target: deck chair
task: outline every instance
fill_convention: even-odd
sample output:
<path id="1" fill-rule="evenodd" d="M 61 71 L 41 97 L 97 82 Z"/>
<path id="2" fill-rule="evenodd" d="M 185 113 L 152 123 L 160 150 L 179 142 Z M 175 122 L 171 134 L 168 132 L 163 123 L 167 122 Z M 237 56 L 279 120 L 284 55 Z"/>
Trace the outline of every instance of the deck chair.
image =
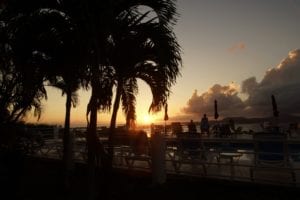
<path id="1" fill-rule="evenodd" d="M 206 175 L 206 161 L 207 159 L 204 147 L 199 134 L 193 134 L 183 133 L 177 135 L 177 152 L 176 152 L 178 159 L 173 161 L 173 165 L 175 169 L 175 171 L 179 171 L 183 163 L 184 164 L 201 165 L 203 169 L 204 174 Z"/>
<path id="2" fill-rule="evenodd" d="M 124 165 L 124 163 L 131 152 L 131 139 L 132 141 L 131 135 L 128 131 L 120 129 L 117 129 L 114 134 L 112 140 L 112 146 L 107 145 L 109 146 L 106 148 L 113 148 L 113 160 L 115 165 Z"/>
<path id="3" fill-rule="evenodd" d="M 224 142 L 219 144 L 216 150 L 217 152 L 216 158 L 219 164 L 221 159 L 229 159 L 230 163 L 233 163 L 235 158 L 236 158 L 238 162 L 239 159 L 242 155 L 242 153 L 238 152 L 237 149 L 232 143 L 228 142 Z"/>
<path id="4" fill-rule="evenodd" d="M 130 148 L 130 152 L 125 156 L 125 160 L 128 167 L 131 168 L 132 168 L 136 160 L 137 161 L 143 161 L 147 162 L 148 166 L 151 167 L 151 162 L 150 147 L 150 143 L 147 137 L 147 136 L 146 132 L 142 131 L 139 132 L 129 136 Z"/>
<path id="5" fill-rule="evenodd" d="M 288 148 L 286 142 L 286 135 L 278 133 L 267 133 L 263 132 L 261 133 L 256 133 L 253 138 L 254 140 L 254 148 L 255 152 L 254 159 L 254 166 L 250 168 L 250 176 L 252 181 L 254 181 L 254 172 L 260 171 L 264 173 L 272 173 L 274 179 L 279 173 L 286 173 L 291 175 L 293 185 L 296 181 L 295 171 L 293 169 L 288 156 Z"/>
<path id="6" fill-rule="evenodd" d="M 175 135 L 183 133 L 183 129 L 181 123 L 179 122 L 175 122 L 171 123 L 172 134 Z"/>
<path id="7" fill-rule="evenodd" d="M 34 155 L 35 154 L 39 153 L 43 154 L 43 152 L 42 150 L 45 145 L 45 140 L 43 137 L 43 136 L 40 131 L 30 131 L 26 133 L 24 137 L 22 137 L 21 142 L 24 149 L 23 149 L 26 154 Z"/>

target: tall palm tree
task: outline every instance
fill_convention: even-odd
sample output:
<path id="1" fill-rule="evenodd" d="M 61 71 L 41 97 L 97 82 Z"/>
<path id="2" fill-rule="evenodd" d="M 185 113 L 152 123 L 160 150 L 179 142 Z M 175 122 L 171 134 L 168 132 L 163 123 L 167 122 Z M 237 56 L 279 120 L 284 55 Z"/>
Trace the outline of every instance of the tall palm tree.
<path id="1" fill-rule="evenodd" d="M 11 17 L 11 24 L 16 27 L 15 36 L 15 44 L 13 48 L 16 54 L 17 61 L 22 65 L 31 57 L 35 58 L 35 64 L 25 68 L 21 68 L 23 74 L 35 70 L 43 77 L 43 81 L 47 80 L 56 87 L 60 88 L 67 97 L 66 100 L 66 110 L 63 142 L 64 150 L 63 157 L 66 174 L 66 183 L 68 183 L 68 175 L 72 167 L 72 152 L 70 128 L 70 123 L 71 103 L 75 107 L 76 100 L 74 95 L 80 86 L 80 79 L 83 79 L 82 74 L 83 70 L 78 44 L 77 31 L 69 16 L 57 9 L 60 5 L 46 1 L 38 3 L 30 0 L 24 7 L 20 7 L 19 4 L 13 4 L 17 2 L 22 4 L 22 2 L 14 1 L 7 8 L 8 12 L 14 8 L 19 12 Z"/>
<path id="2" fill-rule="evenodd" d="M 1 122 L 16 122 L 34 107 L 35 109 L 35 113 L 39 117 L 41 113 L 41 100 L 46 97 L 46 91 L 43 84 L 44 79 L 37 69 L 37 61 L 36 57 L 32 55 L 27 57 L 26 62 L 20 62 L 21 58 L 17 56 L 16 49 L 16 34 L 19 30 L 19 22 L 21 17 L 16 17 L 14 12 L 10 12 L 6 10 L 6 4 L 3 11 L 2 9 L 0 15 L 1 20 L 0 24 L 1 28 L 1 39 L 0 43 L 1 49 L 1 76 L 0 80 L 1 84 L 0 107 L 1 113 L 4 112 L 7 117 L 5 120 L 1 120 Z"/>
<path id="3" fill-rule="evenodd" d="M 106 68 L 110 68 L 111 64 L 107 60 L 108 55 L 106 51 L 109 41 L 114 38 L 112 34 L 114 25 L 118 17 L 138 11 L 137 7 L 143 5 L 152 8 L 157 14 L 159 22 L 161 26 L 167 26 L 175 21 L 173 16 L 176 14 L 175 1 L 161 0 L 127 0 L 111 1 L 113 0 L 105 2 L 90 1 L 84 6 L 86 14 L 86 18 L 88 19 L 88 30 L 86 31 L 92 34 L 90 34 L 92 41 L 87 41 L 87 44 L 91 44 L 92 49 L 91 61 L 91 83 L 92 93 L 88 108 L 89 119 L 87 140 L 89 144 L 88 157 L 90 172 L 92 172 L 94 167 L 96 153 L 95 151 L 103 152 L 103 147 L 100 142 L 98 142 L 96 133 L 97 123 L 97 112 L 98 108 L 106 109 L 110 107 L 111 99 L 111 93 L 107 92 L 112 84 L 105 84 L 103 72 L 105 72 Z M 104 93 L 105 89 L 104 85 L 108 85 L 108 90 Z M 93 173 L 89 176 L 93 178 Z"/>
<path id="4" fill-rule="evenodd" d="M 136 15 L 132 16 L 126 15 L 119 21 L 122 32 L 116 31 L 112 38 L 113 53 L 111 59 L 112 64 L 115 68 L 116 88 L 115 102 L 114 103 L 110 127 L 110 144 L 112 143 L 116 122 L 117 113 L 119 108 L 120 100 L 122 100 L 123 109 L 126 115 L 127 125 L 135 120 L 135 96 L 137 92 L 137 78 L 138 78 L 144 81 L 150 86 L 153 96 L 153 100 L 148 111 L 158 112 L 166 102 L 170 92 L 170 87 L 175 81 L 178 74 L 179 76 L 179 68 L 181 61 L 180 52 L 180 48 L 175 37 L 170 29 L 167 27 L 162 26 L 151 18 L 146 21 L 147 13 L 140 16 Z M 113 147 L 110 145 L 110 156 L 113 157 Z"/>
<path id="5" fill-rule="evenodd" d="M 66 0 L 54 1 L 46 0 L 42 1 L 30 0 L 25 2 L 18 0 L 12 0 L 11 3 L 16 9 L 10 9 L 16 11 L 22 10 L 23 13 L 15 18 L 22 18 L 31 17 L 32 11 L 42 7 L 47 9 L 42 12 L 55 8 L 71 18 L 72 24 L 75 24 L 76 36 L 80 52 L 80 66 L 88 66 L 87 72 L 91 75 L 89 79 L 92 90 L 91 98 L 88 107 L 87 111 L 89 118 L 87 139 L 88 145 L 88 161 L 90 170 L 91 178 L 94 174 L 96 151 L 100 150 L 103 154 L 103 146 L 99 141 L 96 134 L 97 122 L 97 111 L 100 109 L 106 109 L 110 107 L 111 101 L 111 89 L 113 82 L 109 79 L 114 72 L 114 70 L 108 59 L 109 55 L 107 51 L 109 42 L 112 38 L 113 28 L 117 19 L 124 15 L 135 13 L 139 12 L 138 6 L 147 6 L 153 9 L 156 14 L 160 26 L 169 29 L 172 24 L 176 21 L 175 18 L 176 11 L 175 6 L 175 0 L 120 0 L 116 1 L 110 0 L 106 1 L 88 0 Z M 56 71 L 58 66 L 56 60 L 51 58 L 56 58 L 60 56 L 56 54 L 56 48 L 50 48 L 56 46 L 61 49 L 64 44 L 56 43 L 56 37 L 50 37 L 50 41 L 45 39 L 43 45 L 39 45 L 38 51 L 34 52 L 43 60 L 49 55 L 51 55 L 49 61 L 52 67 L 49 74 L 57 76 Z M 32 45 L 28 44 L 16 50 L 24 53 L 19 55 L 21 61 L 26 61 L 28 57 L 32 56 Z M 34 34 L 28 34 L 26 39 L 33 39 Z M 177 77 L 175 72 L 170 70 L 173 77 Z M 50 46 L 46 45 L 46 41 L 48 41 Z M 50 36 L 47 34 L 41 36 Z M 27 25 L 25 22 L 23 25 Z M 54 46 L 52 43 L 54 40 Z"/>
<path id="6" fill-rule="evenodd" d="M 73 106 L 75 108 L 78 103 L 78 98 L 77 91 L 80 87 L 80 83 L 76 82 L 74 82 L 74 78 L 70 79 L 66 78 L 63 78 L 54 83 L 52 83 L 53 86 L 61 90 L 62 92 L 62 96 L 66 95 L 66 99 L 65 108 L 66 109 L 65 114 L 64 128 L 63 137 L 63 157 L 65 172 L 65 177 L 64 181 L 66 189 L 70 189 L 70 181 L 69 183 L 70 176 L 74 166 L 73 161 L 73 145 L 72 141 L 73 137 L 70 132 L 71 107 Z"/>
<path id="7" fill-rule="evenodd" d="M 73 158 L 72 154 L 73 150 L 72 141 L 72 135 L 70 132 L 70 128 L 71 106 L 75 107 L 78 101 L 76 92 L 83 84 L 86 73 L 85 65 L 81 64 L 79 38 L 78 38 L 75 26 L 67 15 L 58 10 L 54 9 L 44 9 L 37 10 L 38 16 L 35 16 L 39 24 L 35 26 L 40 28 L 40 24 L 47 24 L 47 29 L 40 33 L 38 38 L 42 38 L 37 42 L 42 43 L 52 37 L 52 44 L 46 44 L 41 50 L 51 58 L 51 65 L 47 68 L 43 68 L 43 72 L 52 85 L 62 90 L 62 95 L 66 94 L 65 117 L 63 137 L 63 157 L 65 172 L 65 185 L 68 190 L 70 184 L 69 179 L 73 166 Z"/>

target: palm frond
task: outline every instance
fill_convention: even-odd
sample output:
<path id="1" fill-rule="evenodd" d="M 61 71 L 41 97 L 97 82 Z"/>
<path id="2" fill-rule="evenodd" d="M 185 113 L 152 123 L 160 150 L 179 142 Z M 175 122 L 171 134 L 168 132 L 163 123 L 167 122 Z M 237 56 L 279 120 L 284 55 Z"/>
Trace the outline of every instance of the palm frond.
<path id="1" fill-rule="evenodd" d="M 126 117 L 126 123 L 128 128 L 134 124 L 135 124 L 136 116 L 136 96 L 138 91 L 138 87 L 136 79 L 132 78 L 127 80 L 123 86 L 122 95 L 121 94 L 122 106 L 122 110 L 123 110 Z"/>
<path id="2" fill-rule="evenodd" d="M 77 108 L 76 107 L 79 103 L 79 97 L 77 92 L 73 92 L 72 95 L 71 100 L 73 108 Z"/>
<path id="3" fill-rule="evenodd" d="M 130 10 L 135 9 L 133 10 L 138 11 L 137 8 L 139 6 L 146 6 L 154 10 L 154 11 L 157 15 L 159 19 L 159 21 L 162 25 L 166 25 L 170 24 L 172 25 L 176 23 L 177 19 L 176 17 L 178 16 L 176 9 L 176 0 L 121 0 L 116 2 L 114 5 L 116 12 L 116 13 L 120 13 L 125 10 Z"/>

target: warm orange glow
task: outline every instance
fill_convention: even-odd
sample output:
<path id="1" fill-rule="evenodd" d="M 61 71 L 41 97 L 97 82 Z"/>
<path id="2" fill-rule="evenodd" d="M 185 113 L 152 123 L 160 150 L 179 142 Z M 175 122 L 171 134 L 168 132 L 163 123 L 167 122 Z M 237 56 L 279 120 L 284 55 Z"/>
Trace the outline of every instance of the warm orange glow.
<path id="1" fill-rule="evenodd" d="M 146 124 L 150 124 L 154 122 L 154 120 L 153 116 L 149 115 L 144 115 L 143 118 L 143 122 L 141 123 Z"/>

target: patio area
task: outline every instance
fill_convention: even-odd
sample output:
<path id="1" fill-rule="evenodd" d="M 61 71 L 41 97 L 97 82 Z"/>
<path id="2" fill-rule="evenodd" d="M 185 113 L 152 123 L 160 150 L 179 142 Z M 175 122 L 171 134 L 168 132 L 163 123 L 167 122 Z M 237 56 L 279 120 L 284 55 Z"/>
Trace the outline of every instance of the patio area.
<path id="1" fill-rule="evenodd" d="M 205 136 L 190 137 L 184 136 L 179 138 L 175 136 L 162 137 L 160 152 L 164 158 L 159 165 L 163 168 L 167 175 L 175 175 L 218 179 L 225 180 L 248 182 L 264 183 L 274 185 L 282 185 L 299 187 L 300 173 L 300 164 L 299 153 L 300 137 L 287 137 L 286 139 L 278 141 L 282 146 L 282 151 L 278 152 L 263 152 L 258 148 L 262 141 L 249 134 L 242 134 L 224 138 L 212 136 Z M 155 155 L 152 153 L 155 143 L 149 138 L 143 145 L 144 149 L 143 152 L 137 152 L 136 143 L 124 139 L 124 144 L 119 143 L 114 145 L 114 158 L 113 163 L 115 168 L 132 171 L 142 171 L 151 173 L 153 166 L 153 160 Z M 58 159 L 62 158 L 62 139 L 49 139 L 45 143 L 33 156 L 44 157 Z M 75 137 L 73 142 L 74 144 L 74 150 L 73 154 L 75 162 L 81 163 L 85 163 L 87 158 L 87 152 L 85 138 L 81 138 Z M 283 158 L 276 163 L 271 163 L 261 164 L 259 160 L 262 154 L 272 156 L 277 155 Z M 107 137 L 100 137 L 100 139 L 106 146 L 107 142 Z M 275 142 L 271 137 L 269 140 L 264 139 L 263 142 Z"/>

